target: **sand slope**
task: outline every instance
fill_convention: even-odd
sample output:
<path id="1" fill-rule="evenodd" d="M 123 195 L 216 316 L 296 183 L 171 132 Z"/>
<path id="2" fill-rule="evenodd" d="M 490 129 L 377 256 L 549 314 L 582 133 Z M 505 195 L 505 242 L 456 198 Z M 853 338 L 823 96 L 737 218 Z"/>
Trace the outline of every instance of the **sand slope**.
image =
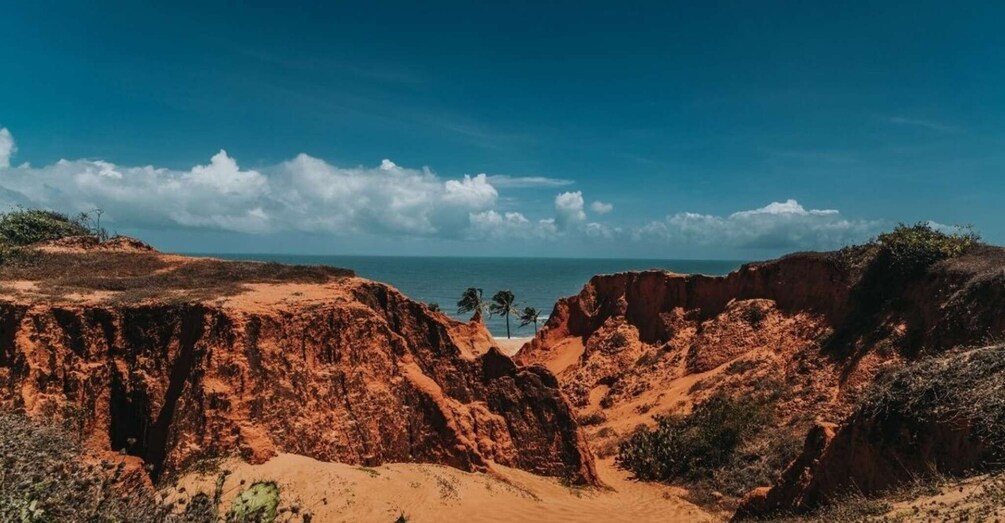
<path id="1" fill-rule="evenodd" d="M 695 506 L 679 498 L 680 490 L 665 486 L 627 481 L 607 462 L 597 463 L 607 488 L 577 488 L 564 485 L 558 480 L 538 476 L 516 469 L 496 466 L 494 474 L 469 473 L 445 466 L 426 464 L 390 464 L 372 468 L 324 462 L 293 454 L 281 454 L 262 464 L 253 465 L 236 460 L 224 462 L 220 468 L 232 471 L 224 483 L 221 512 L 225 512 L 239 492 L 255 481 L 275 481 L 281 489 L 281 508 L 296 505 L 300 510 L 311 514 L 313 522 L 392 522 L 403 514 L 410 523 L 463 521 L 498 522 L 526 521 L 581 522 L 710 521 L 711 517 Z M 175 487 L 167 492 L 169 499 L 194 496 L 202 491 L 212 496 L 218 473 L 185 475 L 177 484 L 186 491 L 181 495 Z"/>

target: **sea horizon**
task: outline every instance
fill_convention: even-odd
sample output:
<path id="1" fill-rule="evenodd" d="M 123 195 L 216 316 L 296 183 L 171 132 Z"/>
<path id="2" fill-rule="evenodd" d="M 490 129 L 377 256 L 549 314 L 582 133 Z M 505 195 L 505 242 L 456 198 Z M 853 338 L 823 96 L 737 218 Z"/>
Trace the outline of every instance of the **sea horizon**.
<path id="1" fill-rule="evenodd" d="M 758 261 L 766 261 L 793 253 L 785 253 L 778 256 L 754 259 L 663 257 L 648 257 L 644 256 L 632 257 L 559 256 L 504 256 L 482 255 L 424 255 L 402 254 L 332 254 L 298 253 L 238 252 L 223 252 L 178 250 L 180 251 L 164 251 L 165 253 L 196 257 L 225 257 L 230 260 L 238 256 L 251 256 L 253 260 L 262 257 L 314 257 L 325 258 L 329 257 L 350 258 L 420 258 L 443 259 L 503 259 L 556 260 L 621 260 L 699 262 L 727 262 L 743 264 Z"/>
<path id="2" fill-rule="evenodd" d="M 358 276 L 392 285 L 409 297 L 430 304 L 434 304 L 451 317 L 463 321 L 470 318 L 470 313 L 458 313 L 456 303 L 463 291 L 470 287 L 483 288 L 483 298 L 487 303 L 498 290 L 511 290 L 515 295 L 518 308 L 533 307 L 539 311 L 541 323 L 545 322 L 559 298 L 576 295 L 594 275 L 654 269 L 686 274 L 725 275 L 749 261 L 733 260 L 664 259 L 648 258 L 495 257 L 487 256 L 397 256 L 375 255 L 321 255 L 250 253 L 184 253 L 183 254 L 238 260 L 327 265 L 354 270 Z M 487 326 L 495 337 L 506 337 L 505 319 L 498 316 L 485 318 Z M 520 328 L 518 319 L 510 317 L 510 336 L 515 337 L 532 336 L 534 332 L 531 324 Z"/>

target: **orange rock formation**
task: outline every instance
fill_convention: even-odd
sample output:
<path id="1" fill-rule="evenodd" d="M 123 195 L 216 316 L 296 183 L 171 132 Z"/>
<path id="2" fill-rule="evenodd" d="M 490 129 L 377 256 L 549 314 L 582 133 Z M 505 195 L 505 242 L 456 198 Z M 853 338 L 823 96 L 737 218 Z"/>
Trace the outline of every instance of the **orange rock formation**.
<path id="1" fill-rule="evenodd" d="M 237 455 L 255 464 L 282 452 L 353 464 L 372 465 L 388 462 L 423 462 L 445 464 L 466 470 L 484 470 L 495 463 L 588 484 L 597 482 L 592 457 L 553 375 L 540 367 L 521 368 L 491 346 L 491 337 L 480 323 L 462 324 L 407 298 L 387 285 L 347 276 L 321 276 L 323 282 L 279 281 L 276 276 L 256 279 L 257 265 L 161 255 L 131 245 L 116 256 L 76 259 L 79 246 L 52 251 L 41 272 L 75 291 L 64 297 L 32 278 L 33 270 L 0 278 L 9 295 L 0 301 L 0 408 L 24 411 L 36 417 L 72 420 L 86 437 L 91 448 L 140 456 L 155 478 L 179 471 L 201 459 Z M 221 295 L 186 298 L 183 279 L 208 274 L 221 278 L 238 273 L 236 287 Z M 130 301 L 122 289 L 149 275 L 134 268 L 156 265 L 156 282 L 169 286 L 153 297 Z M 93 274 L 65 274 L 78 262 Z"/>
<path id="2" fill-rule="evenodd" d="M 595 276 L 578 295 L 558 301 L 544 329 L 515 356 L 523 364 L 540 363 L 554 371 L 587 428 L 592 444 L 602 454 L 612 452 L 612 445 L 654 414 L 686 411 L 693 403 L 717 391 L 743 395 L 769 388 L 777 394 L 780 423 L 798 435 L 809 433 L 804 460 L 813 462 L 832 440 L 842 445 L 832 448 L 829 460 L 836 464 L 848 458 L 855 441 L 868 437 L 859 432 L 834 438 L 832 423 L 841 422 L 852 412 L 855 396 L 873 381 L 880 369 L 898 366 L 922 356 L 1005 334 L 1005 250 L 983 246 L 959 258 L 940 262 L 914 278 L 897 278 L 861 251 L 795 254 L 770 262 L 749 264 L 723 278 L 654 271 Z M 844 485 L 834 481 L 790 482 L 771 496 L 772 507 L 808 507 L 835 494 L 828 489 Z M 796 464 L 799 474 L 814 475 L 812 463 Z M 924 438 L 925 426 L 912 426 L 910 438 Z M 890 485 L 876 480 L 875 489 Z"/>

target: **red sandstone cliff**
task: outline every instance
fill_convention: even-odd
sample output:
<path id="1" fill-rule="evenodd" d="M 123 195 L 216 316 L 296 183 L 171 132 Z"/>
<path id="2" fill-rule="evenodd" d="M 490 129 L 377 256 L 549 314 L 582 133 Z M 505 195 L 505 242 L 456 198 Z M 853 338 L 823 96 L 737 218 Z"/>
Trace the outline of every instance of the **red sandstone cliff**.
<path id="1" fill-rule="evenodd" d="M 367 465 L 389 462 L 426 462 L 446 464 L 466 470 L 484 470 L 493 462 L 582 483 L 596 483 L 592 458 L 554 377 L 542 368 L 520 368 L 494 348 L 483 326 L 459 323 L 410 300 L 389 286 L 325 270 L 165 256 L 139 250 L 126 253 L 49 252 L 34 264 L 0 273 L 6 296 L 0 300 L 0 409 L 24 411 L 36 418 L 73 420 L 93 449 L 124 452 L 143 458 L 154 478 L 178 471 L 201 459 L 237 454 L 256 463 L 282 451 L 325 460 Z"/>
<path id="2" fill-rule="evenodd" d="M 1002 336 L 1005 327 L 1005 250 L 982 246 L 961 257 L 937 263 L 922 274 L 905 279 L 891 276 L 861 251 L 795 254 L 770 262 L 750 264 L 725 277 L 687 276 L 658 271 L 595 276 L 578 295 L 559 301 L 543 330 L 516 356 L 519 363 L 541 363 L 555 372 L 601 453 L 611 452 L 611 445 L 654 414 L 685 411 L 694 402 L 719 390 L 738 395 L 770 389 L 778 395 L 779 423 L 795 434 L 805 434 L 815 418 L 823 422 L 841 422 L 854 411 L 855 397 L 868 387 L 882 369 L 899 367 L 922 356 Z M 773 507 L 805 507 L 834 495 L 846 483 L 821 479 L 843 473 L 836 466 L 851 459 L 851 448 L 873 436 L 862 428 L 831 440 L 833 431 L 818 428 L 811 432 L 807 449 L 828 449 L 832 471 L 817 469 L 818 455 L 804 451 L 804 465 L 794 464 L 790 474 L 820 475 L 820 481 L 791 481 L 774 492 Z M 943 441 L 927 434 L 925 426 L 913 426 L 906 441 Z M 961 443 L 946 449 L 940 459 L 964 458 L 970 450 Z M 918 461 L 908 469 L 921 470 L 930 455 L 902 452 L 895 456 Z M 889 482 L 874 481 L 876 490 L 897 482 L 900 476 L 891 474 Z M 892 456 L 890 445 L 876 452 Z"/>

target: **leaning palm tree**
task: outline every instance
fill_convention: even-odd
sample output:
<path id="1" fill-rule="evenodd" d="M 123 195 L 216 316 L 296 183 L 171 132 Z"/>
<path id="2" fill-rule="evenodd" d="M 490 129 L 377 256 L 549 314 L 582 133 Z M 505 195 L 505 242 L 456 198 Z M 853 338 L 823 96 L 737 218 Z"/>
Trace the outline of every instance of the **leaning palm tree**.
<path id="1" fill-rule="evenodd" d="M 473 318 L 480 315 L 482 311 L 486 308 L 486 304 L 483 300 L 483 289 L 474 287 L 465 290 L 457 303 L 458 309 L 458 314 L 470 312 L 475 312 Z"/>
<path id="2" fill-rule="evenodd" d="M 529 324 L 533 324 L 535 335 L 537 334 L 538 326 L 538 321 L 540 312 L 535 308 L 527 306 L 523 310 L 519 316 L 520 322 L 520 326 L 523 327 Z"/>
<path id="3" fill-rule="evenodd" d="M 508 290 L 500 290 L 493 297 L 489 309 L 492 314 L 497 314 L 506 318 L 507 338 L 511 338 L 510 331 L 510 316 L 515 314 L 515 297 L 512 291 Z"/>

